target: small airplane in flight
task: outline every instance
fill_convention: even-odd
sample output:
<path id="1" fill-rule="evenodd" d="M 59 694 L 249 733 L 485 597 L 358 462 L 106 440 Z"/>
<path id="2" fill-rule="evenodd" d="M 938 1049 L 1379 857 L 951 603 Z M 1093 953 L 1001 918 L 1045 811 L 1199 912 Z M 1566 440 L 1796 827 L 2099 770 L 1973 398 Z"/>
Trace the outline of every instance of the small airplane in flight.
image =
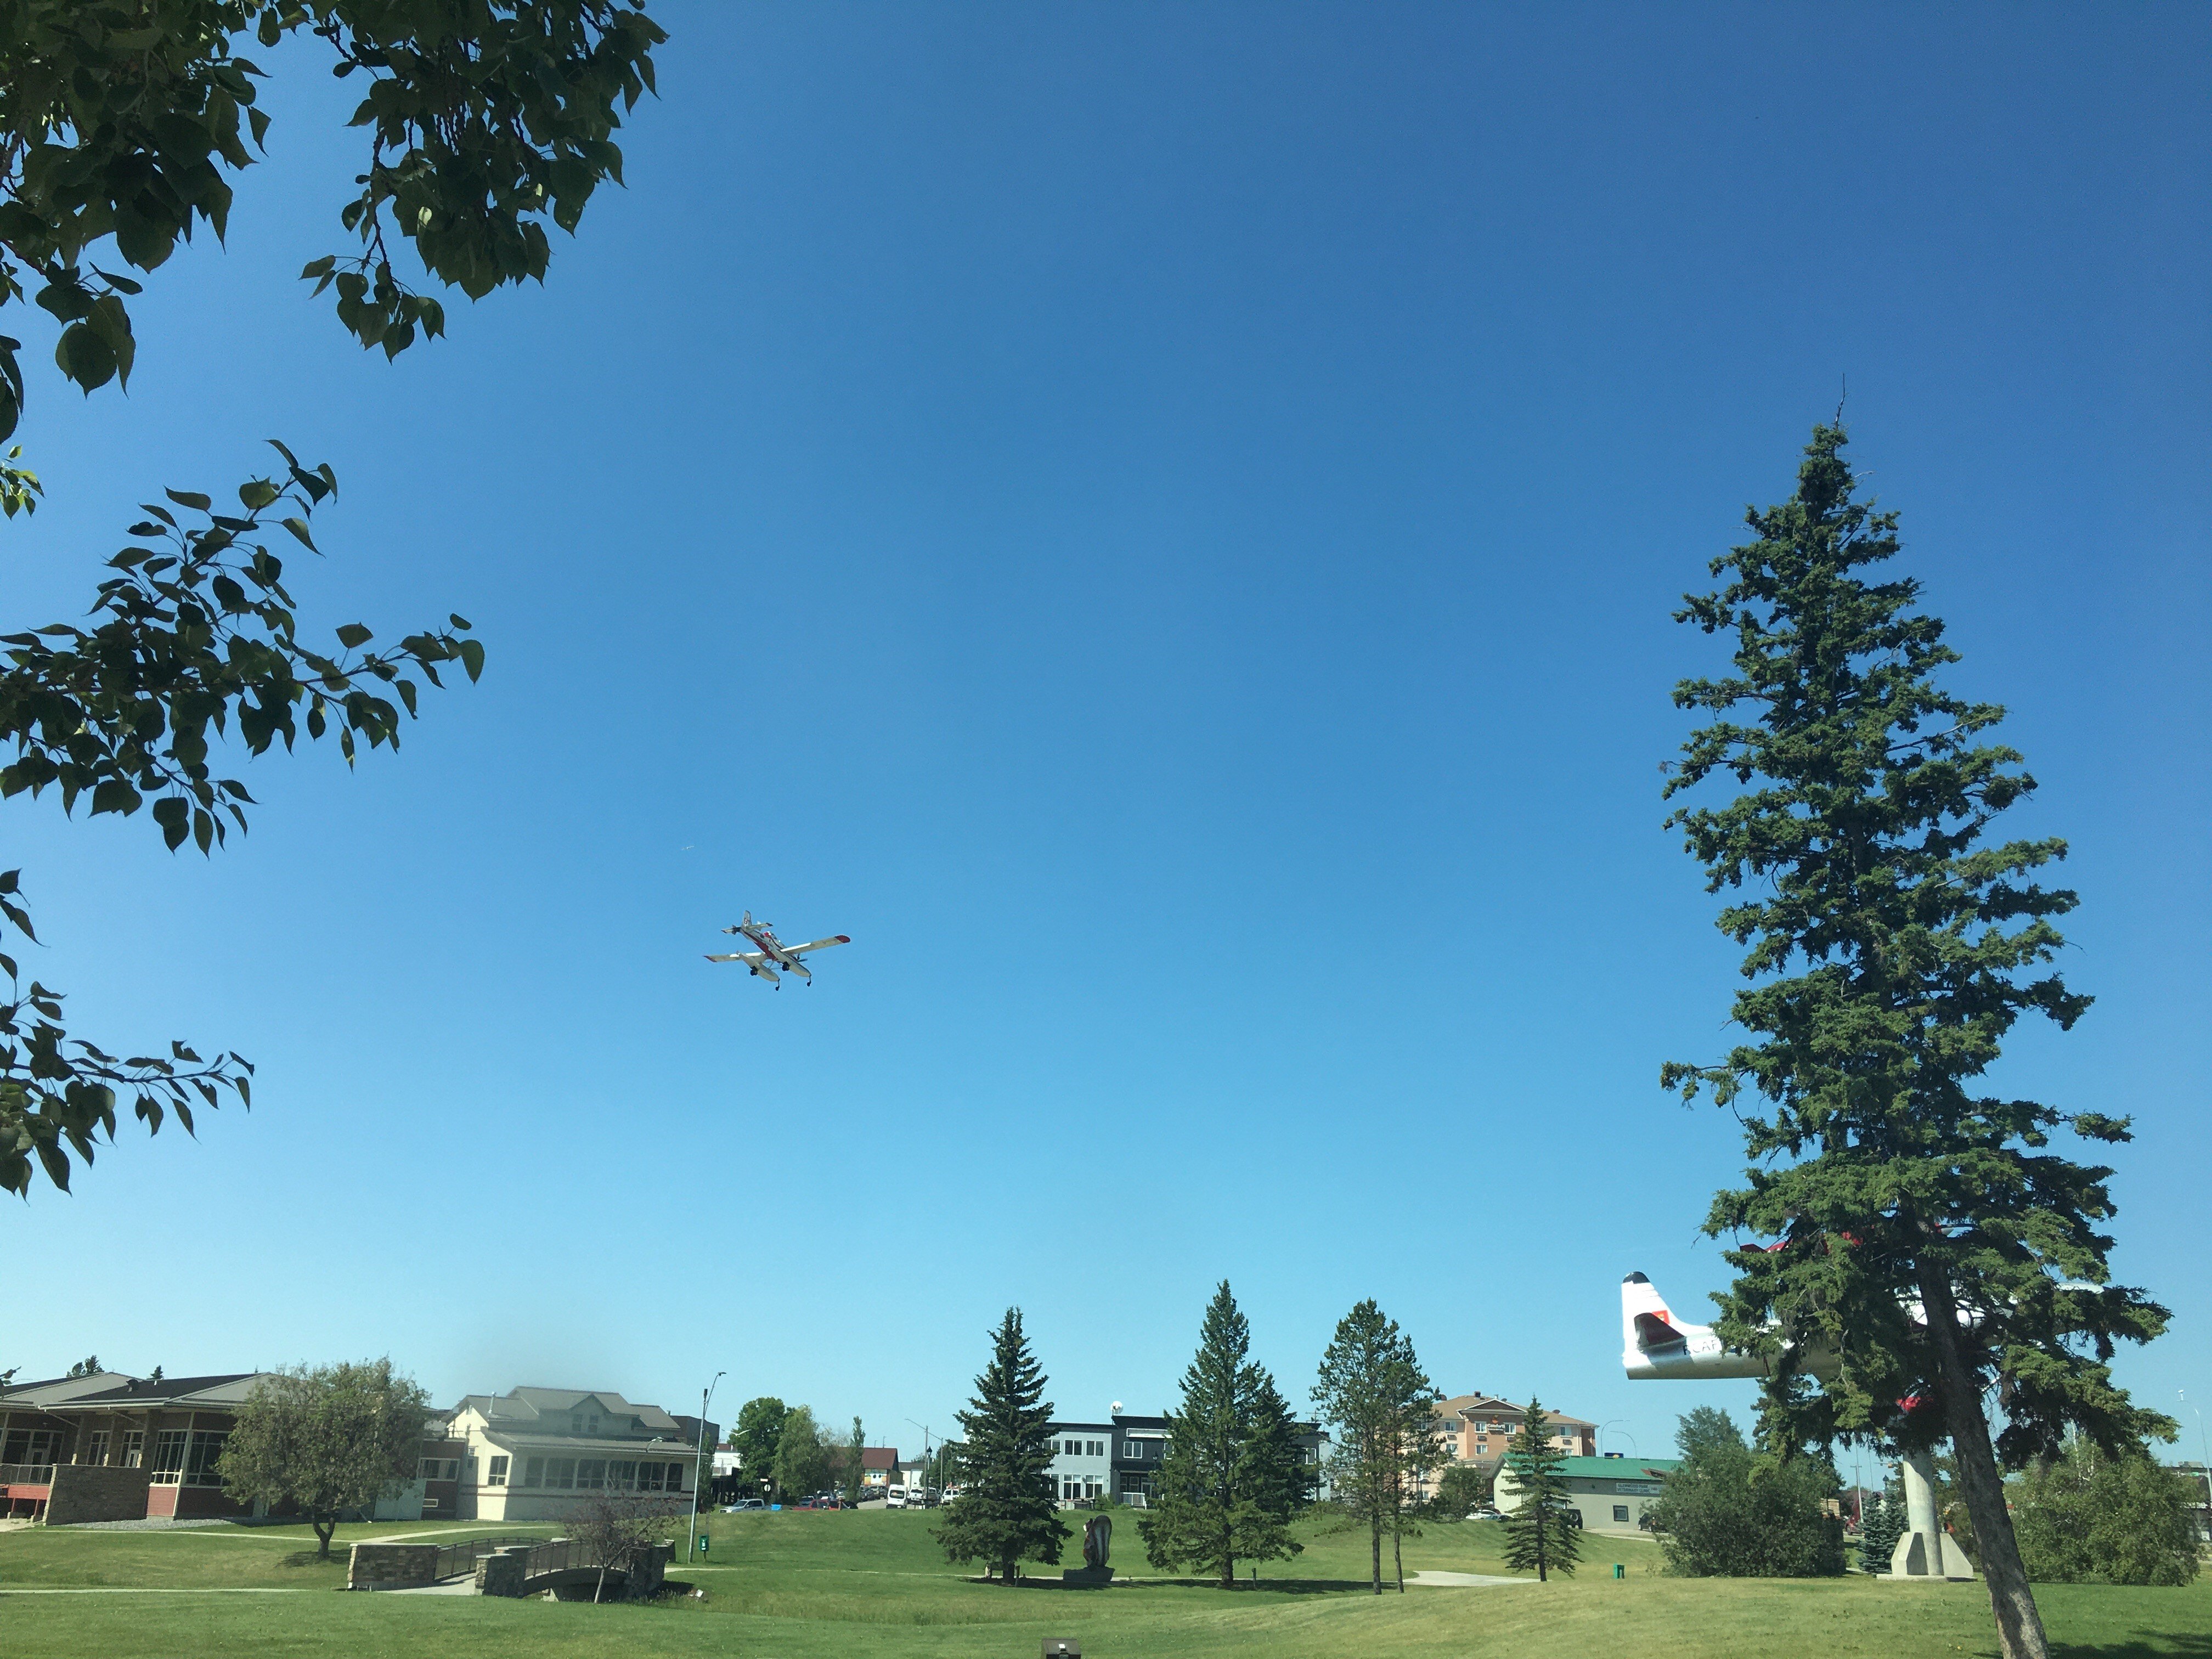
<path id="1" fill-rule="evenodd" d="M 811 985 L 811 975 L 801 958 L 811 952 L 851 942 L 848 935 L 840 934 L 796 945 L 785 945 L 776 939 L 772 923 L 756 922 L 747 910 L 741 922 L 721 930 L 727 933 L 741 934 L 759 948 L 750 951 L 708 955 L 707 959 L 714 963 L 740 962 L 747 965 L 751 975 L 765 978 L 780 989 L 781 981 L 777 969 L 798 974 Z"/>

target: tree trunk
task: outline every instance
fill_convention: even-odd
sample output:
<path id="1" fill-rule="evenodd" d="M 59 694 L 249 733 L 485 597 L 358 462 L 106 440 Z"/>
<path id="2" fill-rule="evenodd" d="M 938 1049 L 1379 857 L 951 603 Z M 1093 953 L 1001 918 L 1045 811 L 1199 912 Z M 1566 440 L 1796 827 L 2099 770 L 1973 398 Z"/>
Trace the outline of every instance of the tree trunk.
<path id="1" fill-rule="evenodd" d="M 1402 1528 L 1401 1522 L 1394 1522 L 1393 1531 L 1394 1564 L 1398 1591 L 1402 1595 L 1405 1586 L 1402 1560 Z"/>
<path id="2" fill-rule="evenodd" d="M 1371 1548 L 1371 1566 L 1373 1593 L 1379 1596 L 1382 1593 L 1380 1568 L 1381 1556 L 1382 1520 L 1379 1510 L 1370 1510 Z"/>
<path id="3" fill-rule="evenodd" d="M 318 1559 L 326 1560 L 330 1559 L 331 1544 L 336 1525 L 335 1518 L 325 1520 L 318 1518 L 311 1520 L 311 1525 L 319 1540 Z"/>
<path id="4" fill-rule="evenodd" d="M 1972 1520 L 1998 1634 L 2002 1659 L 2050 1659 L 2047 1638 L 2021 1559 L 1982 1405 L 1980 1382 L 1965 1360 L 1950 1284 L 1939 1268 L 1920 1274 L 1923 1303 L 1949 1406 L 1950 1425 L 1960 1489 Z"/>

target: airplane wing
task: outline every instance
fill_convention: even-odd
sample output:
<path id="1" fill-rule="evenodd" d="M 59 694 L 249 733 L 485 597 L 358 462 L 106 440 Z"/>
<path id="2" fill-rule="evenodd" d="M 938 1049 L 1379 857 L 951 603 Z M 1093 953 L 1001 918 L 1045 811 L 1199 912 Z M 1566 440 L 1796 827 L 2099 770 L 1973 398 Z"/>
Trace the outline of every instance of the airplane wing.
<path id="1" fill-rule="evenodd" d="M 793 946 L 786 947 L 786 953 L 790 956 L 798 957 L 813 951 L 851 942 L 849 935 L 837 935 Z"/>
<path id="2" fill-rule="evenodd" d="M 705 958 L 710 962 L 721 963 L 734 961 L 743 962 L 752 967 L 757 967 L 768 960 L 764 952 L 741 952 L 725 954 L 710 954 Z"/>

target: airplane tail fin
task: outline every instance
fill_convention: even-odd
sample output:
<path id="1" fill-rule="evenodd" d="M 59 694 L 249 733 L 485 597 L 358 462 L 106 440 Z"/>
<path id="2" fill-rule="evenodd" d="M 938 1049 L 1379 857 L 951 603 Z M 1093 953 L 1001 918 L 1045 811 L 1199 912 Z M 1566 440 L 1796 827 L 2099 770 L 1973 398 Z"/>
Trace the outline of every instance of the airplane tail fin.
<path id="1" fill-rule="evenodd" d="M 1665 1347 L 1687 1340 L 1660 1294 L 1644 1273 L 1635 1271 L 1623 1279 L 1621 1290 L 1624 1353 Z"/>

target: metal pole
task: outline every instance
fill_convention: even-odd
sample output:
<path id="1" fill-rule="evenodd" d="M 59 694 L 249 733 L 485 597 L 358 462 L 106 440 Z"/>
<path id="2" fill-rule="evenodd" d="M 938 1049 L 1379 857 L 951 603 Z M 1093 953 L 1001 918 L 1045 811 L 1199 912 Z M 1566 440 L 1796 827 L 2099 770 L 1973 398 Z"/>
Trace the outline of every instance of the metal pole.
<path id="1" fill-rule="evenodd" d="M 700 1419 L 698 1457 L 695 1465 L 690 1528 L 687 1539 L 687 1564 L 695 1559 L 699 1514 L 699 1468 L 707 1462 L 707 1415 L 713 1391 L 726 1372 L 718 1371 L 710 1384 L 703 1389 Z"/>
<path id="2" fill-rule="evenodd" d="M 928 1425 L 909 1419 L 905 1420 L 914 1426 L 923 1427 L 925 1435 L 925 1449 L 922 1467 L 923 1470 L 924 1508 L 927 1507 L 927 1495 L 930 1476 L 930 1461 L 931 1431 Z"/>

